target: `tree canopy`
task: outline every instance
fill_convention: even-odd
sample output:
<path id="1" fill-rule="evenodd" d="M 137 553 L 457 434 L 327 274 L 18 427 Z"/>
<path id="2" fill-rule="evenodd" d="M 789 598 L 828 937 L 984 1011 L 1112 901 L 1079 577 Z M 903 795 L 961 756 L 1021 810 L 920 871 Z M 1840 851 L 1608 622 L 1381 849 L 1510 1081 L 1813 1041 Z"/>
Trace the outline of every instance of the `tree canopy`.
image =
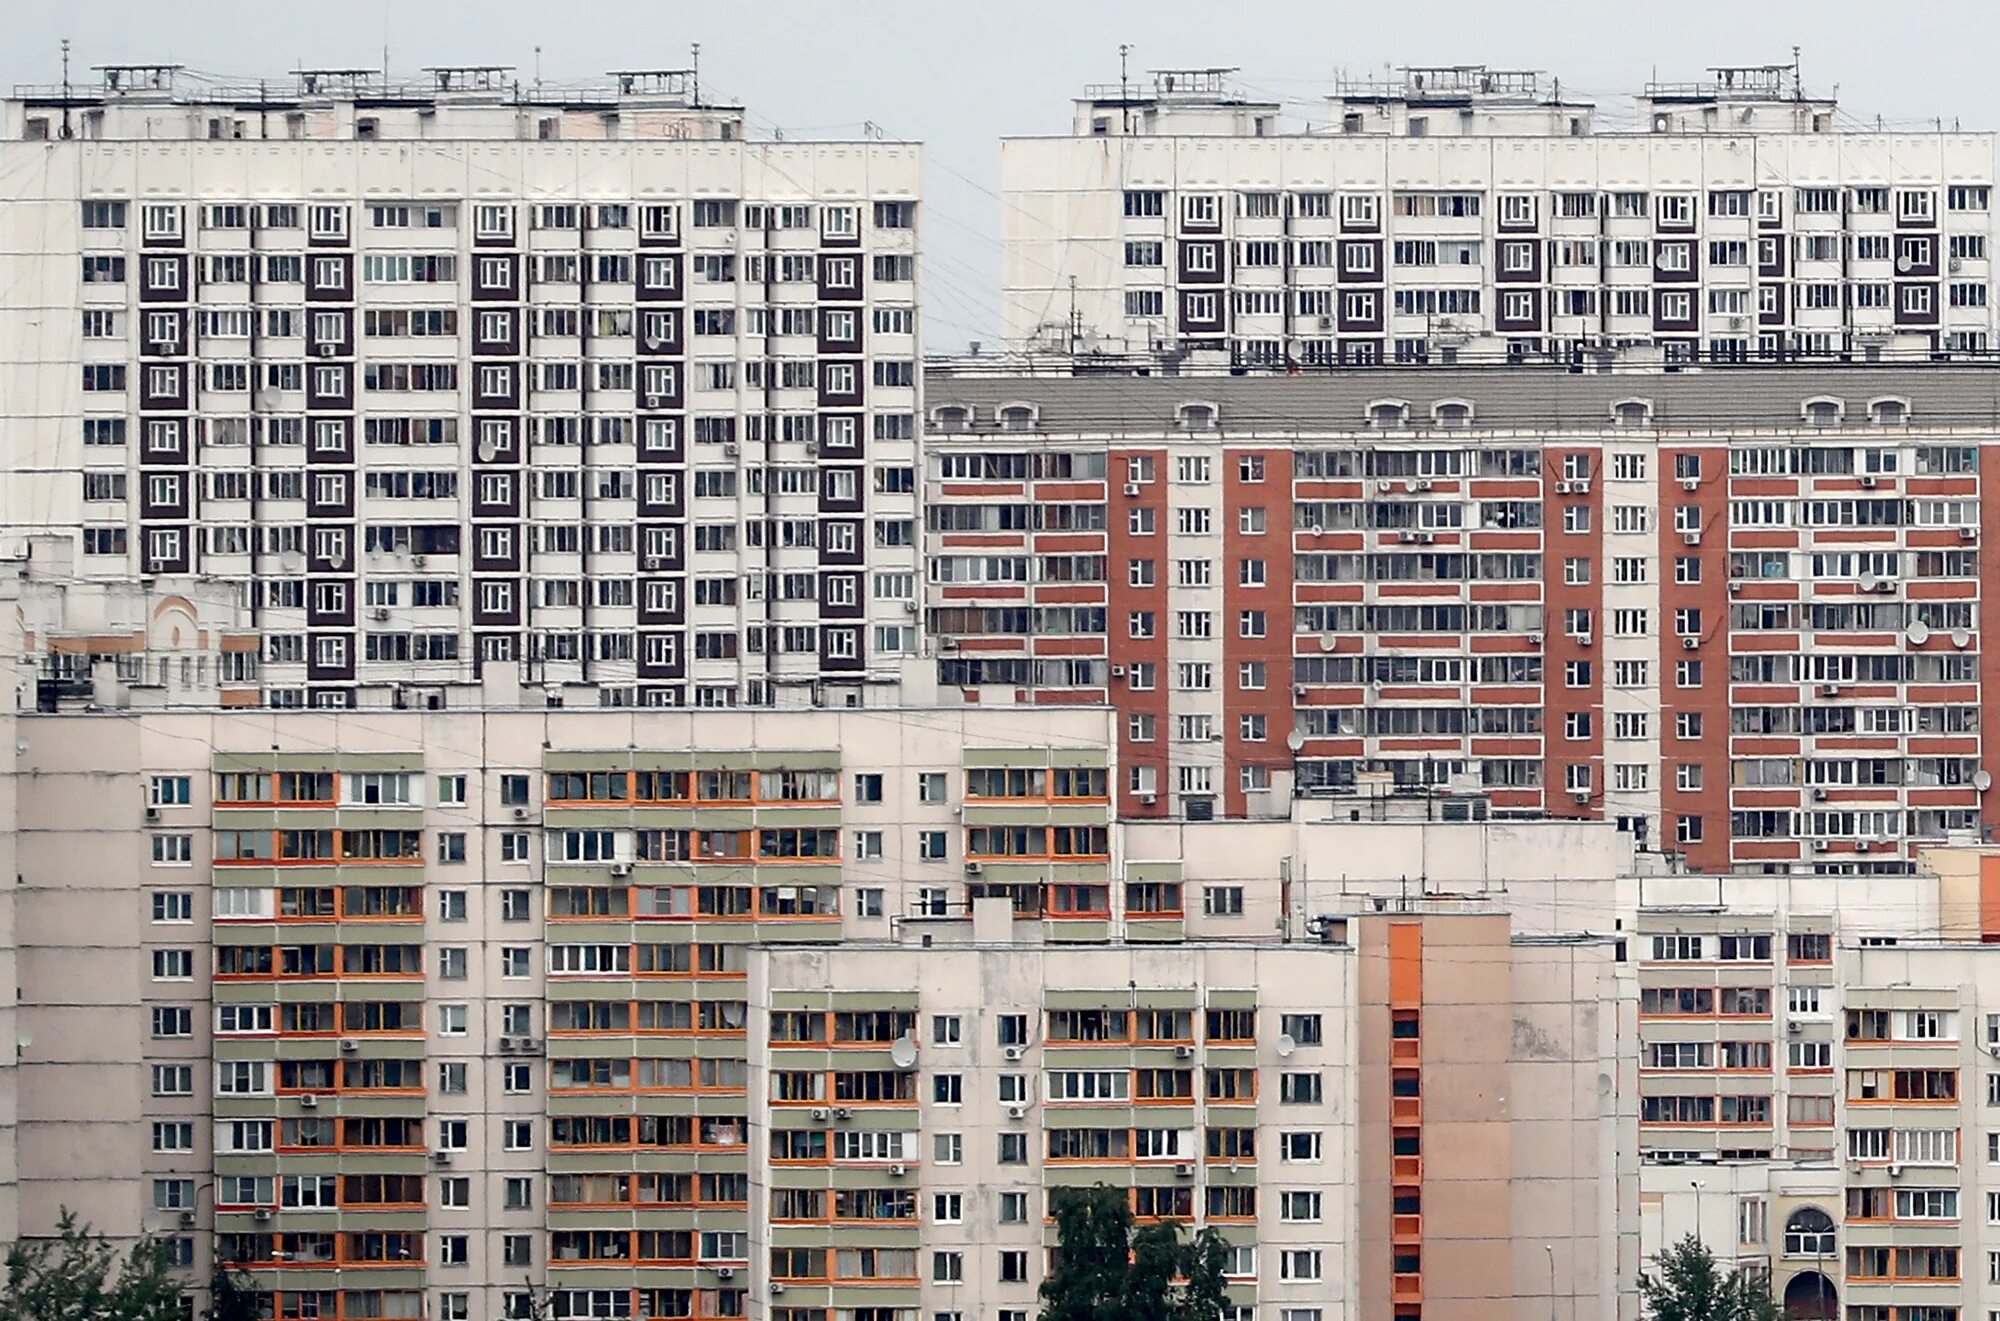
<path id="1" fill-rule="evenodd" d="M 183 1283 L 172 1276 L 168 1244 L 145 1239 L 124 1253 L 65 1209 L 53 1237 L 22 1238 L 10 1247 L 6 1256 L 6 1283 L 0 1295 L 0 1321 L 183 1321 Z"/>
<path id="2" fill-rule="evenodd" d="M 1719 1265 L 1708 1247 L 1691 1234 L 1660 1253 L 1651 1272 L 1642 1276 L 1640 1282 L 1645 1314 L 1653 1321 L 1777 1321 L 1780 1313 L 1765 1280 Z"/>
<path id="3" fill-rule="evenodd" d="M 1220 1321 L 1226 1302 L 1224 1273 L 1230 1247 L 1212 1227 L 1184 1239 L 1179 1225 L 1168 1222 L 1135 1227 L 1126 1189 L 1101 1186 L 1059 1190 L 1050 1198 L 1058 1239 L 1054 1267 L 1042 1284 L 1040 1321 Z"/>

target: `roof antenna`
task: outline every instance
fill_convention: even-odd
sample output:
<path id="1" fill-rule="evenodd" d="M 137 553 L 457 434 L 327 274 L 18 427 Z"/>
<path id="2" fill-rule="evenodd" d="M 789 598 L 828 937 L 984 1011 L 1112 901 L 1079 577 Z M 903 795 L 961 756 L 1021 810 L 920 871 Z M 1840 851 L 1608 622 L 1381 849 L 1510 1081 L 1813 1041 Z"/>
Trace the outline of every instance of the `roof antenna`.
<path id="1" fill-rule="evenodd" d="M 691 58 L 691 78 L 692 104 L 696 107 L 701 106 L 699 56 L 701 47 L 699 41 L 690 44 Z"/>
<path id="2" fill-rule="evenodd" d="M 62 70 L 63 113 L 60 134 L 65 141 L 73 136 L 71 119 L 70 40 L 64 37 L 60 42 Z"/>
<path id="3" fill-rule="evenodd" d="M 1792 70 L 1794 78 L 1794 90 L 1795 100 L 1803 100 L 1802 76 L 1800 66 L 1800 46 L 1795 43 L 1792 47 Z"/>
<path id="4" fill-rule="evenodd" d="M 541 66 L 542 48 L 540 44 L 536 44 L 534 48 L 535 64 L 535 78 L 534 85 L 538 91 L 542 85 L 542 70 Z"/>

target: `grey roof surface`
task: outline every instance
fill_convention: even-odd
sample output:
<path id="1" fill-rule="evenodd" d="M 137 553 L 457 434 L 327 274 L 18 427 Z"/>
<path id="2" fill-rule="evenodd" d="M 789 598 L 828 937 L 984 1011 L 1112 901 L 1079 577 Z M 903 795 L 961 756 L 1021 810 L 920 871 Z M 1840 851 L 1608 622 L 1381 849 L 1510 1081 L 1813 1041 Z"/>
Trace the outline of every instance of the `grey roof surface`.
<path id="1" fill-rule="evenodd" d="M 1581 373 L 1539 366 L 1378 368 L 1281 374 L 1054 374 L 1045 362 L 1029 372 L 930 364 L 925 374 L 926 408 L 971 407 L 974 431 L 996 430 L 995 410 L 1018 401 L 1038 408 L 1038 431 L 1148 433 L 1177 430 L 1177 409 L 1190 402 L 1216 405 L 1219 431 L 1225 434 L 1348 431 L 1365 428 L 1370 404 L 1385 400 L 1407 401 L 1411 426 L 1428 427 L 1434 403 L 1463 400 L 1472 406 L 1474 430 L 1551 430 L 1608 428 L 1617 403 L 1635 399 L 1649 402 L 1653 429 L 1676 432 L 1802 427 L 1806 400 L 1829 397 L 1844 401 L 1845 430 L 1869 428 L 1869 401 L 1889 396 L 1907 401 L 1909 429 L 1960 428 L 2000 431 L 2000 364 L 1916 364 L 1740 365 L 1680 371 Z"/>

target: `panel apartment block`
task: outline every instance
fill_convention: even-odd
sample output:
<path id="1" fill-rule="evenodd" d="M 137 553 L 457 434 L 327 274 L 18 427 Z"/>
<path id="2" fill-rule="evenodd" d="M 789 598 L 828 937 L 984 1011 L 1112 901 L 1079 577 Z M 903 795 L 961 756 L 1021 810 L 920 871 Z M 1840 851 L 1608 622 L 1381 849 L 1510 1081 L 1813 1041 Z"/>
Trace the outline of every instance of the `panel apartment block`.
<path id="1" fill-rule="evenodd" d="M 467 1318 L 520 1315 L 531 1291 L 561 1315 L 741 1318 L 763 1274 L 749 1258 L 752 1108 L 746 1095 L 749 955 L 755 944 L 877 939 L 919 914 L 962 923 L 974 898 L 996 898 L 1001 925 L 1058 945 L 1123 934 L 1123 907 L 1111 883 L 1106 712 L 691 712 L 214 712 L 105 717 L 25 715 L 6 807 L 29 823 L 7 837 L 22 882 L 6 906 L 23 999 L 11 1069 L 6 1215 L 46 1233 L 63 1205 L 117 1236 L 160 1235 L 202 1280 L 212 1259 L 242 1262 L 279 1314 Z M 1029 867 L 1015 845 L 1032 838 L 1045 856 Z"/>
<path id="2" fill-rule="evenodd" d="M 1672 361 L 1899 356 L 1984 352 L 1990 337 L 1992 134 L 1870 131 L 1776 70 L 1720 70 L 1712 83 L 1650 86 L 1637 100 L 1637 131 L 1602 130 L 1590 105 L 1566 100 L 1531 74 L 1473 69 L 1411 70 L 1399 83 L 1342 86 L 1302 130 L 1279 105 L 1231 92 L 1231 70 L 1166 71 L 1086 92 L 1070 136 L 1005 140 L 1001 164 L 1006 209 L 1005 338 L 1011 348 L 1175 353 L 1256 366 L 1595 359 L 1633 350 Z"/>
<path id="3" fill-rule="evenodd" d="M 914 650 L 917 148 L 897 143 L 746 143 L 740 110 L 701 104 L 685 71 L 623 73 L 602 89 L 525 90 L 507 70 L 434 70 L 420 87 L 386 86 L 369 74 L 300 72 L 286 90 L 219 87 L 157 67 L 110 70 L 87 92 L 29 88 L 5 104 L 1 168 L 25 181 L 0 208 L 10 458 L 0 530 L 12 539 L 57 530 L 78 541 L 78 572 L 89 579 L 197 573 L 238 584 L 264 638 L 264 698 L 275 705 L 354 705 L 358 685 L 446 685 L 502 663 L 540 684 L 592 683 L 614 704 L 763 704 L 830 684 L 865 702 Z"/>
<path id="4" fill-rule="evenodd" d="M 1547 369 L 1373 371 L 1329 377 L 1166 375 L 1132 364 L 1066 377 L 971 366 L 931 372 L 926 488 L 929 613 L 940 683 L 972 700 L 1048 704 L 1109 701 L 1121 712 L 1119 813 L 1136 819 L 1286 814 L 1290 796 L 1482 791 L 1493 812 L 1611 820 L 1700 870 L 1910 871 L 1916 846 L 1979 822 L 1993 782 L 1985 766 L 1990 582 L 1984 546 L 2000 522 L 1984 490 L 2000 376 L 1987 367 L 1715 367 L 1695 371 L 1582 375 Z"/>

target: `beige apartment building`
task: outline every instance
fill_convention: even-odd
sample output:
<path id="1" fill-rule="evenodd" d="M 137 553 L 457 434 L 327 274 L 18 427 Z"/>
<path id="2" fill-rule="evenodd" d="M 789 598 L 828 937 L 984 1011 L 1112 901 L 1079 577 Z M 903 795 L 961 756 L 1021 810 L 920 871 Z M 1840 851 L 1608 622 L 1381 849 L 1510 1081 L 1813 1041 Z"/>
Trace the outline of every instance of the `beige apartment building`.
<path id="1" fill-rule="evenodd" d="M 1408 806 L 1384 800 L 1378 820 L 1210 823 L 1132 843 L 1112 823 L 1110 711 L 951 709 L 688 713 L 602 710 L 109 711 L 9 714 L 4 845 L 20 882 L 0 900 L 9 985 L 0 1217 L 45 1232 L 65 1205 L 116 1235 L 164 1235 L 197 1282 L 216 1258 L 245 1262 L 280 1314 L 473 1321 L 546 1305 L 552 1316 L 888 1321 L 1028 1310 L 1046 1261 L 1048 1188 L 1084 1181 L 1133 1187 L 1135 1212 L 1217 1225 L 1234 1245 L 1233 1318 L 1466 1316 L 1502 1305 L 1521 1317 L 1631 1315 L 1638 1256 L 1634 983 L 1609 926 L 1513 912 L 1507 890 L 1566 839 L 1579 847 L 1555 872 L 1598 897 L 1614 891 L 1623 838 L 1603 825 L 1394 821 Z"/>
<path id="2" fill-rule="evenodd" d="M 991 901 L 977 901 L 969 920 L 905 925 L 897 943 L 763 948 L 753 959 L 750 1093 L 753 1105 L 752 1260 L 772 1262 L 773 1315 L 807 1321 L 890 1300 L 920 1316 L 1028 1318 L 1055 1238 L 1046 1205 L 1060 1188 L 1105 1184 L 1129 1189 L 1135 1216 L 1215 1227 L 1231 1245 L 1228 1272 L 1234 1314 L 1308 1321 L 1337 1317 L 1636 1316 L 1636 1204 L 1630 1194 L 1631 1084 L 1631 979 L 1612 937 L 1527 938 L 1493 905 L 1419 901 L 1324 918 L 1314 939 L 1108 946 L 1049 945 Z M 886 1079 L 890 1098 L 852 1106 L 822 1089 L 822 1073 Z M 842 1206 L 890 1207 L 889 1224 L 842 1226 Z M 873 1260 L 893 1277 L 859 1289 L 840 1263 Z M 874 1039 L 855 1040 L 858 1023 L 881 1024 Z"/>

